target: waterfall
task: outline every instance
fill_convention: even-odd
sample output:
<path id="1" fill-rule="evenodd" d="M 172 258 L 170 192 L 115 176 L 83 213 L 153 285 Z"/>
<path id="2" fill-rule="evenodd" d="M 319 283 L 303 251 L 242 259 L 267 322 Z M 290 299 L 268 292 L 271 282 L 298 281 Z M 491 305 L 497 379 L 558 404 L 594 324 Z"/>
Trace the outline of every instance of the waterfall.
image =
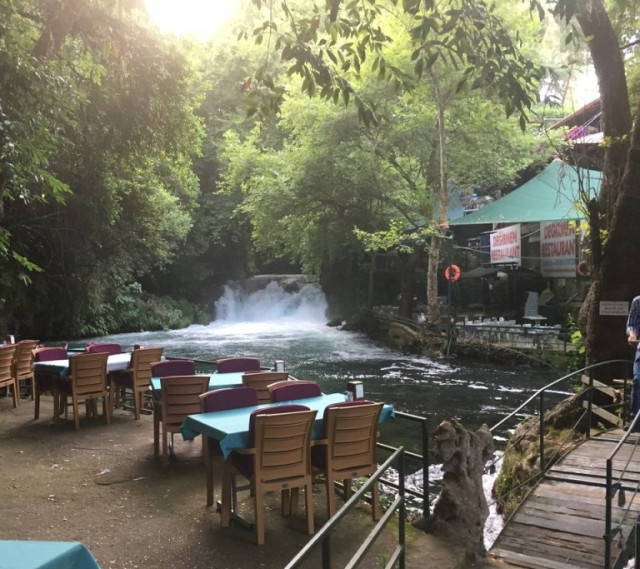
<path id="1" fill-rule="evenodd" d="M 227 284 L 222 295 L 215 304 L 216 322 L 249 322 L 286 321 L 326 323 L 327 302 L 323 293 L 317 284 L 310 283 L 304 275 L 279 275 L 273 276 L 262 275 L 243 281 L 238 281 Z"/>

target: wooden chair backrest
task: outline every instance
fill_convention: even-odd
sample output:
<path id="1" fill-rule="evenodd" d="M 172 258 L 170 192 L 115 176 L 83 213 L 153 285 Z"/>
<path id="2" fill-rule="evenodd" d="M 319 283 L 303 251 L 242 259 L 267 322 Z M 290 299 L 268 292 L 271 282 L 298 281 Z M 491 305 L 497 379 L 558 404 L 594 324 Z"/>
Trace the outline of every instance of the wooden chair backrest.
<path id="1" fill-rule="evenodd" d="M 254 480 L 258 483 L 264 485 L 274 484 L 279 485 L 286 484 L 287 480 L 293 481 L 311 475 L 310 447 L 312 427 L 317 413 L 314 409 L 282 413 L 259 414 L 255 415 L 255 435 Z"/>
<path id="2" fill-rule="evenodd" d="M 12 377 L 12 370 L 15 353 L 17 347 L 14 343 L 13 345 L 0 346 L 0 382 L 9 381 Z"/>
<path id="3" fill-rule="evenodd" d="M 142 348 L 133 350 L 131 358 L 131 364 L 130 368 L 133 372 L 133 381 L 135 388 L 142 390 L 148 388 L 152 376 L 151 371 L 151 364 L 161 360 L 163 350 L 162 346 L 157 348 Z"/>
<path id="4" fill-rule="evenodd" d="M 187 415 L 201 412 L 201 401 L 200 396 L 207 391 L 209 382 L 209 376 L 203 375 L 192 375 L 190 376 L 169 376 L 160 378 L 162 397 L 162 422 L 170 429 L 172 427 L 176 428 L 180 426 Z"/>
<path id="5" fill-rule="evenodd" d="M 271 395 L 268 388 L 269 385 L 276 382 L 288 380 L 289 375 L 288 372 L 280 372 L 267 371 L 263 372 L 255 372 L 243 374 L 242 379 L 243 386 L 254 388 L 257 391 L 259 403 L 267 403 L 271 402 Z"/>
<path id="6" fill-rule="evenodd" d="M 14 356 L 14 375 L 19 378 L 22 376 L 31 376 L 33 372 L 32 368 L 34 359 L 34 351 L 38 345 L 38 341 L 34 340 L 24 340 L 16 343 L 16 350 Z"/>
<path id="7" fill-rule="evenodd" d="M 355 478 L 357 472 L 363 472 L 377 468 L 376 449 L 378 423 L 383 404 L 379 403 L 360 401 L 340 403 L 326 407 L 324 415 L 324 434 L 327 440 L 326 469 L 332 471 L 345 473 L 344 478 Z"/>
<path id="8" fill-rule="evenodd" d="M 107 385 L 107 367 L 108 353 L 99 353 L 81 354 L 76 354 L 70 358 L 70 377 L 72 397 L 80 397 L 93 394 L 106 393 Z"/>

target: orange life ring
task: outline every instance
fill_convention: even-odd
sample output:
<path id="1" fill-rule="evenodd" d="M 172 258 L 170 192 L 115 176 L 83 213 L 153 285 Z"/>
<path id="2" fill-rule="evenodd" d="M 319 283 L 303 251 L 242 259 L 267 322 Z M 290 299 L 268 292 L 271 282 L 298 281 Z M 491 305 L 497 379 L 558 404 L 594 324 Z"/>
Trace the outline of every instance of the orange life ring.
<path id="1" fill-rule="evenodd" d="M 461 272 L 460 268 L 456 264 L 451 264 L 445 268 L 444 275 L 447 280 L 454 282 L 460 278 Z"/>
<path id="2" fill-rule="evenodd" d="M 581 276 L 585 277 L 590 276 L 589 266 L 587 262 L 583 260 L 577 263 L 576 267 L 576 271 L 579 276 Z"/>

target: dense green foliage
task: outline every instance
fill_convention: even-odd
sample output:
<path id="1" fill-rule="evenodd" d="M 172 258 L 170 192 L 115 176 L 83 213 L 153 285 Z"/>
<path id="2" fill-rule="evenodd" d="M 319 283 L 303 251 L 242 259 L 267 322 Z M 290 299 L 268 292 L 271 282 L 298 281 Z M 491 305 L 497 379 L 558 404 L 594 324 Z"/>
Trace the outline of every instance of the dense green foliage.
<path id="1" fill-rule="evenodd" d="M 553 93 L 565 93 L 576 48 L 562 42 L 566 28 L 532 19 L 527 3 L 517 11 L 506 0 L 491 8 L 481 0 L 327 2 L 286 1 L 275 7 L 258 0 L 242 4 L 247 12 L 209 44 L 198 45 L 160 36 L 147 24 L 135 1 L 73 0 L 0 0 L 0 321 L 0 330 L 44 339 L 120 331 L 179 327 L 196 320 L 207 321 L 208 305 L 225 282 L 262 271 L 301 270 L 318 276 L 329 293 L 339 291 L 349 307 L 393 300 L 399 292 L 412 301 L 417 269 L 434 235 L 439 235 L 438 219 L 449 195 L 497 195 L 528 165 L 549 159 L 548 141 L 539 128 L 545 109 L 536 103 L 541 78 Z M 376 275 L 372 269 L 379 252 L 391 258 L 391 275 Z M 623 1 L 617 3 L 620 33 L 634 36 Z M 556 2 L 559 15 L 567 15 L 568 3 Z M 553 55 L 538 46 L 553 39 Z"/>

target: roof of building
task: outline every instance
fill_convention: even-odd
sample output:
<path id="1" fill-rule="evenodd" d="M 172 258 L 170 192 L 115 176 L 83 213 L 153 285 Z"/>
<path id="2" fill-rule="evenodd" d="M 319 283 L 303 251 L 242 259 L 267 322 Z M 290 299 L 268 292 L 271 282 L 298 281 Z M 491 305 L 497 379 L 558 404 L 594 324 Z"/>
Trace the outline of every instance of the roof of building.
<path id="1" fill-rule="evenodd" d="M 596 196 L 599 191 L 602 175 L 600 171 L 577 168 L 556 159 L 532 179 L 508 194 L 472 213 L 451 221 L 450 226 L 505 223 L 519 223 L 584 219 L 584 214 L 579 208 L 581 194 L 586 193 L 590 198 Z"/>

